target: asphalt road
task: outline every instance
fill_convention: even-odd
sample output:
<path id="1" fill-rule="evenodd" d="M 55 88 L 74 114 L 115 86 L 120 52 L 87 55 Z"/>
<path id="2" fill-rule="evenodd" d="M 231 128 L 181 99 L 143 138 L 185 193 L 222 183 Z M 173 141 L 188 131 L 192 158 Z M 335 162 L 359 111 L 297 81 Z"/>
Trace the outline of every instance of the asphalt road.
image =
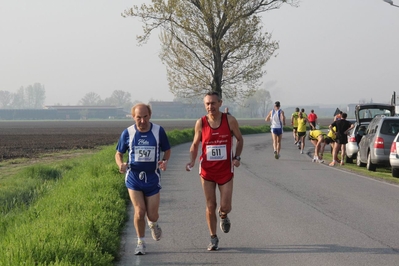
<path id="1" fill-rule="evenodd" d="M 248 135 L 244 137 L 244 150 L 242 156 L 242 165 L 235 170 L 233 201 L 233 210 L 229 216 L 232 223 L 231 231 L 226 235 L 219 230 L 219 251 L 207 252 L 209 236 L 205 218 L 205 203 L 197 171 L 186 172 L 184 168 L 188 160 L 189 143 L 173 147 L 167 171 L 163 173 L 159 222 L 163 230 L 163 238 L 158 242 L 152 240 L 149 230 L 146 231 L 147 255 L 137 257 L 133 254 L 136 242 L 136 236 L 131 219 L 127 224 L 122 241 L 123 251 L 119 265 L 297 265 L 315 266 L 342 265 L 399 265 L 399 186 L 385 183 L 340 170 L 339 167 L 332 168 L 325 164 L 312 163 L 309 154 L 301 154 L 294 144 L 290 133 L 286 133 L 283 139 L 281 157 L 278 161 L 273 158 L 270 134 Z M 312 150 L 311 144 L 307 143 L 307 149 Z"/>

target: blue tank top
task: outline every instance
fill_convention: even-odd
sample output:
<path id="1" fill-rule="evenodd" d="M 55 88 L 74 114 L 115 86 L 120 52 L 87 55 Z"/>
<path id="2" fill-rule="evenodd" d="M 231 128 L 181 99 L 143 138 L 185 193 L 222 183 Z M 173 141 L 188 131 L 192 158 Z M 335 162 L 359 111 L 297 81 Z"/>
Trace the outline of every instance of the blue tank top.
<path id="1" fill-rule="evenodd" d="M 122 153 L 128 152 L 128 163 L 132 171 L 146 171 L 150 172 L 158 170 L 158 163 L 161 159 L 160 156 L 162 151 L 170 150 L 170 145 L 166 133 L 162 127 L 156 124 L 151 123 L 151 129 L 147 132 L 141 132 L 137 130 L 136 125 L 133 125 L 123 131 L 117 145 L 116 150 Z"/>

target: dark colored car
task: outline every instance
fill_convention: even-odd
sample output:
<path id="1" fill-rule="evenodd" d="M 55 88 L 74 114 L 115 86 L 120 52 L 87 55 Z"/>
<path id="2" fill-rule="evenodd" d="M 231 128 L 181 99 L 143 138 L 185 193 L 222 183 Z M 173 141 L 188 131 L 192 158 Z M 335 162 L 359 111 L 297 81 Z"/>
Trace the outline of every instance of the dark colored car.
<path id="1" fill-rule="evenodd" d="M 366 166 L 368 170 L 375 171 L 377 166 L 390 166 L 390 161 L 389 157 L 391 152 L 391 146 L 394 139 L 399 132 L 399 117 L 379 116 L 373 118 L 368 126 L 366 131 L 359 143 L 358 150 L 357 159 L 356 161 L 358 166 Z"/>
<path id="2" fill-rule="evenodd" d="M 346 163 L 353 163 L 353 160 L 356 159 L 358 151 L 358 145 L 368 126 L 370 122 L 374 117 L 383 115 L 386 116 L 395 116 L 395 106 L 387 104 L 374 103 L 376 104 L 360 104 L 355 107 L 355 118 L 354 127 L 348 134 L 348 142 L 346 145 Z"/>

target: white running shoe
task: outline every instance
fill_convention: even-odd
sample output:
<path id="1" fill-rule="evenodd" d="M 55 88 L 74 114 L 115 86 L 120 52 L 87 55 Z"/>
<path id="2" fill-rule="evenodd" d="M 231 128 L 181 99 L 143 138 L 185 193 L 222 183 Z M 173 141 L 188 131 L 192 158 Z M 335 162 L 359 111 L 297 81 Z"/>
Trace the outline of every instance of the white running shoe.
<path id="1" fill-rule="evenodd" d="M 151 228 L 151 233 L 154 240 L 159 241 L 161 238 L 162 234 L 162 230 L 159 226 L 157 222 L 150 224 L 149 225 L 150 230 Z"/>
<path id="2" fill-rule="evenodd" d="M 139 241 L 136 247 L 135 252 L 134 254 L 137 255 L 145 255 L 146 247 L 145 242 L 141 241 Z"/>

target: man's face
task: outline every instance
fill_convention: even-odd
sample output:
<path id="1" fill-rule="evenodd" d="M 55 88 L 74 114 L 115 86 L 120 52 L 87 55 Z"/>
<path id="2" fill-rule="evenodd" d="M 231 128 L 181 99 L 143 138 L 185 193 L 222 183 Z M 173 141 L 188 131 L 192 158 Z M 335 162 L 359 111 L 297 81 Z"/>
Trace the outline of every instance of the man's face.
<path id="1" fill-rule="evenodd" d="M 207 95 L 206 97 L 205 95 L 204 102 L 205 108 L 209 115 L 210 114 L 214 114 L 218 112 L 219 112 L 219 108 L 221 107 L 222 103 L 222 101 L 218 99 L 219 98 L 215 95 Z"/>
<path id="2" fill-rule="evenodd" d="M 138 130 L 144 132 L 149 130 L 150 124 L 149 122 L 151 117 L 149 113 L 148 108 L 145 106 L 137 106 L 135 110 L 135 116 L 132 118 L 134 119 L 136 123 L 136 128 L 137 126 Z"/>

